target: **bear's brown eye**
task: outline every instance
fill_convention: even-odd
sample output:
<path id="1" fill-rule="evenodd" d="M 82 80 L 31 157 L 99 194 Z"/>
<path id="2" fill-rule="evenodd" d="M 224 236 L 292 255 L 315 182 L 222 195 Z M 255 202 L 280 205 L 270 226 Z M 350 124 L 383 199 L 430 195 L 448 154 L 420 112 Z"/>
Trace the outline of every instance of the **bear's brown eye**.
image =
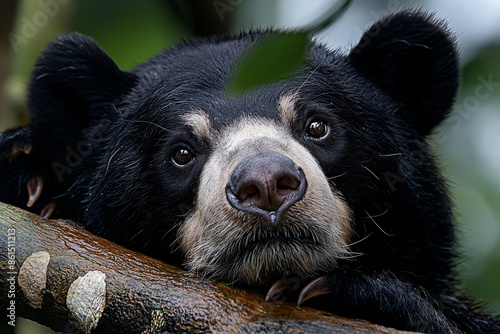
<path id="1" fill-rule="evenodd" d="M 319 139 L 326 137 L 327 134 L 328 136 L 329 130 L 329 126 L 325 123 L 321 121 L 314 121 L 309 124 L 309 126 L 307 130 L 308 135 L 314 138 Z"/>
<path id="2" fill-rule="evenodd" d="M 172 158 L 174 162 L 175 163 L 180 166 L 186 165 L 188 163 L 192 160 L 192 154 L 189 150 L 182 148 L 180 149 L 178 149 Z"/>

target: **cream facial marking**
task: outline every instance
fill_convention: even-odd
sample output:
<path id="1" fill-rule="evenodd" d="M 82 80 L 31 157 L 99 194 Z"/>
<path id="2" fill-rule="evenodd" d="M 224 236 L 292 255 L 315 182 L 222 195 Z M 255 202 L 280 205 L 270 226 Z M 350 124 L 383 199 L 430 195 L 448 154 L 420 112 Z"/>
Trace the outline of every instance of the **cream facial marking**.
<path id="1" fill-rule="evenodd" d="M 182 119 L 185 125 L 191 127 L 193 132 L 196 136 L 200 137 L 210 142 L 212 136 L 211 133 L 211 125 L 210 120 L 207 114 L 203 110 L 199 109 L 196 109 L 182 116 Z"/>
<path id="2" fill-rule="evenodd" d="M 281 113 L 282 122 L 289 127 L 295 117 L 296 111 L 295 106 L 298 96 L 297 92 L 290 92 L 282 95 L 278 102 L 278 106 Z"/>

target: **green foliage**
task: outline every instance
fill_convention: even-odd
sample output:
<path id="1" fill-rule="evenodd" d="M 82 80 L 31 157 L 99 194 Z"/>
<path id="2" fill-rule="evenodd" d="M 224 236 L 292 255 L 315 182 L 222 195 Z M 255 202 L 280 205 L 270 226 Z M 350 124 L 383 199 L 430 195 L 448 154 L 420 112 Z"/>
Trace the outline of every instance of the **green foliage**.
<path id="1" fill-rule="evenodd" d="M 243 59 L 239 68 L 235 73 L 233 79 L 229 92 L 235 95 L 239 94 L 246 90 L 274 81 L 298 70 L 303 62 L 308 42 L 307 34 L 302 32 L 295 33 L 279 33 L 268 38 L 250 51 Z"/>
<path id="2" fill-rule="evenodd" d="M 337 20 L 349 6 L 352 0 L 344 0 L 340 5 L 336 4 L 327 10 L 324 15 L 305 28 L 294 32 L 284 32 L 278 33 L 264 41 L 250 51 L 242 60 L 239 68 L 235 71 L 231 86 L 229 88 L 229 93 L 236 95 L 240 94 L 245 91 L 270 83 L 286 76 L 296 71 L 300 68 L 304 61 L 308 43 L 308 36 L 322 30 Z"/>
<path id="3" fill-rule="evenodd" d="M 319 33 L 330 25 L 334 23 L 345 11 L 349 6 L 353 0 L 344 0 L 341 4 L 337 6 L 335 5 L 325 12 L 325 14 L 319 18 L 309 26 L 306 30 L 311 34 Z"/>
<path id="4" fill-rule="evenodd" d="M 478 76 L 482 76 L 485 78 L 491 77 L 494 82 L 500 82 L 500 66 L 498 66 L 498 61 L 500 58 L 500 44 L 490 44 L 480 50 L 480 51 L 473 60 L 464 66 L 462 74 L 462 81 L 463 89 L 471 88 L 471 86 L 474 90 L 478 83 Z M 500 96 L 500 90 L 495 90 L 493 95 Z"/>
<path id="5" fill-rule="evenodd" d="M 150 0 L 135 1 L 131 0 L 113 1 L 86 0 L 77 2 L 70 30 L 86 34 L 96 40 L 118 65 L 122 69 L 127 70 L 147 60 L 181 39 L 191 37 L 183 23 L 164 5 L 160 1 Z"/>
<path id="6" fill-rule="evenodd" d="M 464 263 L 458 269 L 464 273 L 463 278 L 464 287 L 470 295 L 482 298 L 489 303 L 489 309 L 495 313 L 500 312 L 500 287 L 499 283 L 500 271 L 500 209 L 498 205 L 500 196 L 498 185 L 498 165 L 490 160 L 498 149 L 496 144 L 498 140 L 490 126 L 498 123 L 500 95 L 500 68 L 497 63 L 500 56 L 500 44 L 486 44 L 471 61 L 463 65 L 461 91 L 452 114 L 441 126 L 443 130 L 438 150 L 445 164 L 445 173 L 450 182 L 457 214 L 457 224 L 460 242 L 460 250 L 464 255 Z"/>

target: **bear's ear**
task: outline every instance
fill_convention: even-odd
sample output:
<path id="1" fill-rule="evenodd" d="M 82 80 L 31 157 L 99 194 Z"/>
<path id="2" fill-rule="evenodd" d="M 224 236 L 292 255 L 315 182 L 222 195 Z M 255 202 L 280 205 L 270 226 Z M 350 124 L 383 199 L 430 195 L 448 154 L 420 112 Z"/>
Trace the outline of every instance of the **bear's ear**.
<path id="1" fill-rule="evenodd" d="M 29 88 L 28 104 L 32 123 L 31 126 L 41 131 L 45 129 L 56 128 L 60 130 L 67 128 L 75 130 L 83 129 L 93 125 L 102 119 L 116 117 L 116 113 L 112 109 L 112 103 L 124 93 L 135 85 L 137 80 L 136 76 L 132 73 L 121 71 L 113 61 L 91 38 L 76 33 L 61 36 L 51 43 L 39 58 L 32 76 Z"/>
<path id="2" fill-rule="evenodd" d="M 367 78 L 393 98 L 397 102 L 405 106 L 399 110 L 403 119 L 413 126 L 423 135 L 429 134 L 434 127 L 446 117 L 452 106 L 459 84 L 459 76 L 458 59 L 454 39 L 447 29 L 444 22 L 434 19 L 432 15 L 416 12 L 400 12 L 388 16 L 375 23 L 364 35 L 358 44 L 348 55 L 348 60 L 357 70 L 359 74 Z"/>

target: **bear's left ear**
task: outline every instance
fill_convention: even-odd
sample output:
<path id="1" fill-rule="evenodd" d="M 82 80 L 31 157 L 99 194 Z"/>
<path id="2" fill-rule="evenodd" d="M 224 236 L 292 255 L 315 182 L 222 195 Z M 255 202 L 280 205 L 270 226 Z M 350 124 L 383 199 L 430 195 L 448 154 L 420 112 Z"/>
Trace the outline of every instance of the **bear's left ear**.
<path id="1" fill-rule="evenodd" d="M 39 58 L 32 76 L 29 88 L 28 104 L 30 112 L 32 129 L 41 133 L 50 129 L 67 130 L 69 136 L 89 127 L 103 119 L 116 117 L 116 112 L 112 110 L 112 103 L 122 95 L 136 85 L 137 81 L 136 75 L 130 72 L 121 71 L 113 61 L 91 38 L 77 33 L 60 36 L 49 45 Z"/>
<path id="2" fill-rule="evenodd" d="M 406 108 L 401 108 L 402 118 L 417 129 L 421 135 L 428 135 L 436 125 L 446 117 L 452 106 L 459 84 L 460 72 L 458 66 L 458 58 L 454 40 L 444 22 L 436 20 L 431 15 L 418 12 L 400 12 L 388 16 L 375 23 L 364 35 L 358 44 L 350 53 L 347 59 L 358 71 L 360 75 L 364 76 L 392 97 L 396 102 L 404 104 Z"/>

